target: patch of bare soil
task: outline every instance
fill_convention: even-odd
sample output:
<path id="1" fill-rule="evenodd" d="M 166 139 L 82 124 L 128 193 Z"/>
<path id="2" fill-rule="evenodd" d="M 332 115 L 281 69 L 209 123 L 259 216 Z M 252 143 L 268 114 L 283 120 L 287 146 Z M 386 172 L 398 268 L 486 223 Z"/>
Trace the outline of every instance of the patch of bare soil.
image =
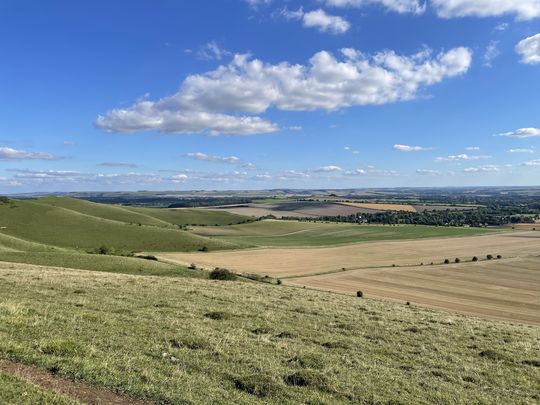
<path id="1" fill-rule="evenodd" d="M 64 396 L 88 405 L 124 405 L 133 404 L 138 405 L 151 404 L 148 402 L 142 401 L 119 395 L 111 391 L 96 387 L 83 383 L 74 381 L 58 376 L 51 372 L 37 367 L 23 364 L 7 360 L 0 360 L 0 370 L 16 377 L 27 381 L 42 388 L 52 391 Z"/>

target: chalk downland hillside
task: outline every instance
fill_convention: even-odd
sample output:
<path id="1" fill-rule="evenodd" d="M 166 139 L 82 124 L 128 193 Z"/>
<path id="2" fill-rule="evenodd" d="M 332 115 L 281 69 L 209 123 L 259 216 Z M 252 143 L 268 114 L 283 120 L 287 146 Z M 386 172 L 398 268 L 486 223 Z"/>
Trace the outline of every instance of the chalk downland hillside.
<path id="1" fill-rule="evenodd" d="M 105 245 L 118 250 L 133 251 L 192 251 L 204 248 L 210 250 L 231 248 L 236 246 L 226 242 L 215 241 L 183 231 L 159 219 L 135 213 L 131 216 L 130 212 L 115 206 L 107 206 L 59 198 L 49 198 L 35 201 L 12 201 L 0 204 L 0 233 L 27 241 L 67 248 L 92 249 Z M 245 218 L 224 213 L 222 218 L 234 224 L 234 218 L 239 222 Z M 178 210 L 178 221 L 190 222 L 190 212 L 184 213 Z M 127 222 L 143 216 L 148 220 L 146 226 L 139 222 Z M 149 224 L 155 220 L 154 226 Z"/>
<path id="2" fill-rule="evenodd" d="M 416 307 L 281 286 L 233 282 L 134 276 L 52 269 L 21 265 L 14 268 L 0 262 L 0 326 L 0 356 L 53 371 L 59 376 L 74 379 L 130 396 L 159 403 L 200 403 L 277 404 L 288 403 L 347 404 L 429 404 L 525 404 L 538 402 L 539 356 L 540 329 L 520 327 L 426 310 Z M 91 322 L 91 327 L 80 326 Z"/>

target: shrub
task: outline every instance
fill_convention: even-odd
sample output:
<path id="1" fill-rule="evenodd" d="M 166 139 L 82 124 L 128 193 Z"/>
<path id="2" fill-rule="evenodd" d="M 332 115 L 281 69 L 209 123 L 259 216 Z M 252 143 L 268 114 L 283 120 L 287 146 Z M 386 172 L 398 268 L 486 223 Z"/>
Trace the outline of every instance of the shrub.
<path id="1" fill-rule="evenodd" d="M 474 256 L 472 259 L 473 262 L 477 262 L 478 261 L 478 257 Z"/>
<path id="2" fill-rule="evenodd" d="M 493 255 L 489 254 L 486 256 L 487 260 L 492 260 L 493 259 Z"/>
<path id="3" fill-rule="evenodd" d="M 460 258 L 455 258 L 455 262 L 454 260 L 455 263 L 460 263 L 461 262 Z"/>
<path id="4" fill-rule="evenodd" d="M 497 259 L 502 259 L 502 257 L 499 253 L 499 255 L 497 255 Z"/>
<path id="5" fill-rule="evenodd" d="M 194 270 L 198 269 L 197 268 L 195 263 L 191 263 L 188 267 L 188 269 Z"/>
<path id="6" fill-rule="evenodd" d="M 277 285 L 281 285 L 282 284 L 282 280 L 280 279 L 277 280 Z"/>
<path id="7" fill-rule="evenodd" d="M 207 246 L 204 246 L 198 249 L 200 250 L 198 251 L 203 252 L 207 252 L 208 250 Z"/>
<path id="8" fill-rule="evenodd" d="M 449 264 L 450 262 L 450 260 L 449 259 L 445 259 L 444 262 L 444 264 Z"/>
<path id="9" fill-rule="evenodd" d="M 229 281 L 236 280 L 236 275 L 228 270 L 223 268 L 215 268 L 215 269 L 211 271 L 209 275 L 209 279 L 214 280 L 220 280 Z"/>
<path id="10" fill-rule="evenodd" d="M 356 294 L 357 297 L 359 298 L 363 298 L 363 292 L 360 290 L 358 290 Z"/>
<path id="11" fill-rule="evenodd" d="M 108 255 L 112 253 L 112 249 L 105 245 L 101 245 L 100 247 L 96 249 L 96 253 L 99 254 L 104 255 Z"/>
<path id="12" fill-rule="evenodd" d="M 205 317 L 214 320 L 225 320 L 230 318 L 232 316 L 228 313 L 224 312 L 218 312 L 220 311 L 216 312 L 211 312 L 204 314 Z"/>

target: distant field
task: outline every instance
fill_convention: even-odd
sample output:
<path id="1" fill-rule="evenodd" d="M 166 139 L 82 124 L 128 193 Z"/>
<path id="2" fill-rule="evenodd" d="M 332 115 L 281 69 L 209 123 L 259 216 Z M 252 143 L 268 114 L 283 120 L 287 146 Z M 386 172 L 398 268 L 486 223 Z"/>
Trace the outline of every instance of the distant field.
<path id="1" fill-rule="evenodd" d="M 492 232 L 492 230 L 476 228 L 438 227 L 406 225 L 393 226 L 323 223 L 265 220 L 240 225 L 217 227 L 195 227 L 192 231 L 196 234 L 242 245 L 278 247 L 291 246 L 326 246 L 369 241 L 404 239 L 415 239 L 479 235 Z"/>
<path id="2" fill-rule="evenodd" d="M 532 404 L 538 401 L 538 372 L 540 327 L 527 328 L 423 309 L 414 304 L 410 306 L 286 286 L 157 277 L 146 277 L 55 269 L 23 265 L 13 266 L 0 263 L 0 357 L 54 371 L 55 375 L 155 403 L 166 404 L 226 403 L 231 404 L 456 404 Z M 0 373 L 0 403 L 21 402 L 17 395 L 26 392 L 22 399 L 29 404 L 63 404 L 69 402 Z"/>
<path id="3" fill-rule="evenodd" d="M 538 254 L 540 245 L 540 232 L 515 232 L 496 233 L 485 235 L 448 238 L 438 238 L 368 242 L 331 247 L 291 248 L 272 248 L 202 253 L 163 253 L 159 256 L 184 264 L 194 263 L 198 265 L 210 268 L 217 266 L 225 267 L 240 272 L 266 274 L 277 277 L 285 277 L 315 274 L 332 271 L 373 267 L 385 267 L 393 265 L 417 265 L 421 263 L 440 263 L 447 259 L 461 258 L 469 261 L 473 256 L 484 257 L 488 254 L 495 255 L 499 254 L 506 258 L 528 256 Z"/>
<path id="4" fill-rule="evenodd" d="M 364 208 L 373 210 L 390 211 L 399 211 L 416 212 L 416 209 L 412 205 L 404 204 L 396 204 L 374 203 L 363 203 L 345 202 L 340 204 L 360 208 Z"/>
<path id="5" fill-rule="evenodd" d="M 426 306 L 491 318 L 506 320 L 511 322 L 540 325 L 540 256 L 524 258 L 518 258 L 433 266 L 422 266 L 399 268 L 362 269 L 316 276 L 288 279 L 286 283 L 294 285 L 352 294 L 360 290 L 368 297 L 375 297 L 396 300 L 403 302 L 408 301 Z"/>

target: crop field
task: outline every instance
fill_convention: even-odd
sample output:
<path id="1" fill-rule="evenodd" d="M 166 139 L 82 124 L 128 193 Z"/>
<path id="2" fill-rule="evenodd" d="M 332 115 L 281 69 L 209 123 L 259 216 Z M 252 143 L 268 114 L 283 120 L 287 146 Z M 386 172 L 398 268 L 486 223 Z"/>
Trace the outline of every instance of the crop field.
<path id="1" fill-rule="evenodd" d="M 192 230 L 195 234 L 234 244 L 252 246 L 282 247 L 291 246 L 326 246 L 361 242 L 383 240 L 415 239 L 479 235 L 494 232 L 492 230 L 476 228 L 440 227 L 405 225 L 395 226 L 322 223 L 268 220 L 244 224 L 218 227 L 194 227 Z"/>
<path id="2" fill-rule="evenodd" d="M 414 206 L 407 204 L 395 204 L 373 203 L 363 203 L 345 202 L 341 204 L 353 207 L 362 208 L 379 211 L 398 211 L 417 212 Z"/>
<path id="3" fill-rule="evenodd" d="M 375 267 L 402 266 L 434 263 L 438 264 L 447 259 L 461 258 L 464 262 L 470 260 L 473 256 L 484 257 L 488 254 L 501 255 L 505 258 L 538 255 L 540 243 L 540 232 L 524 232 L 517 231 L 475 236 L 448 238 L 436 238 L 412 240 L 379 241 L 327 247 L 265 248 L 203 253 L 163 253 L 158 256 L 184 264 L 194 263 L 201 266 L 211 268 L 219 266 L 240 272 L 264 274 L 277 277 L 287 277 L 309 275 L 336 271 Z"/>
<path id="4" fill-rule="evenodd" d="M 355 294 L 359 289 L 368 297 L 376 297 L 395 300 L 403 302 L 407 301 L 425 306 L 491 318 L 506 320 L 511 322 L 540 325 L 540 256 L 532 256 L 527 258 L 517 258 L 432 266 L 419 266 L 399 268 L 388 267 L 384 268 L 355 270 L 323 275 L 290 279 L 285 282 L 298 286 L 328 290 L 342 293 Z"/>
<path id="5" fill-rule="evenodd" d="M 538 401 L 539 357 L 540 330 L 429 310 L 419 307 L 290 287 L 261 284 L 158 277 L 144 277 L 0 263 L 0 359 L 53 371 L 55 377 L 79 382 L 130 398 L 159 403 L 199 403 L 280 404 L 284 403 L 379 404 L 402 403 L 413 404 L 526 404 Z M 21 391 L 27 392 L 29 403 L 71 403 L 0 372 L 0 402 L 7 403 Z"/>

